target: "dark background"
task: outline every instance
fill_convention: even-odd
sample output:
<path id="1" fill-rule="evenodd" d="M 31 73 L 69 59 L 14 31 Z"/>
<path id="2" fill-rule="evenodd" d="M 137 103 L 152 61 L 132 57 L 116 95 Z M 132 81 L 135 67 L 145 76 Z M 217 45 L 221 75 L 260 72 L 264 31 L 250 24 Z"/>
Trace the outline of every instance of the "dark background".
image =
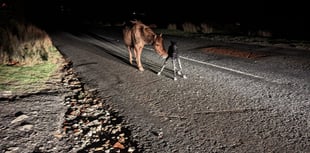
<path id="1" fill-rule="evenodd" d="M 198 24 L 203 22 L 214 23 L 221 25 L 232 24 L 238 24 L 244 30 L 252 29 L 257 30 L 261 29 L 271 31 L 283 37 L 298 39 L 310 39 L 309 22 L 309 10 L 305 2 L 291 1 L 269 1 L 265 0 L 239 1 L 210 0 L 170 1 L 132 1 L 126 0 L 99 1 L 49 0 L 0 0 L 0 2 L 8 4 L 8 8 L 14 12 L 20 18 L 46 28 L 73 27 L 77 28 L 84 23 L 92 24 L 100 22 L 105 23 L 109 22 L 113 24 L 120 23 L 136 18 L 141 20 L 147 24 L 155 24 L 161 27 L 165 27 L 170 23 L 180 24 L 186 22 L 190 22 Z M 135 16 L 132 12 L 136 12 Z"/>

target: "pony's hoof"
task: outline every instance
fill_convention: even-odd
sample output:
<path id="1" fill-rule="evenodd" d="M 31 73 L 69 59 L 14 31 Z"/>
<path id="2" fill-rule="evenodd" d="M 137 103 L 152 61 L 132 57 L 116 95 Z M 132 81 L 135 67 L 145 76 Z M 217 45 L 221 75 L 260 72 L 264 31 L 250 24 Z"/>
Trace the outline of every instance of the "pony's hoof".
<path id="1" fill-rule="evenodd" d="M 177 79 L 178 78 L 174 77 L 174 81 L 177 81 Z"/>
<path id="2" fill-rule="evenodd" d="M 140 67 L 139 70 L 139 71 L 143 72 L 144 70 L 145 69 Z"/>
<path id="3" fill-rule="evenodd" d="M 160 71 L 159 73 L 158 71 L 157 75 L 161 75 Z"/>
<path id="4" fill-rule="evenodd" d="M 178 75 L 182 75 L 181 71 L 178 71 L 177 73 Z"/>
<path id="5" fill-rule="evenodd" d="M 188 79 L 187 78 L 184 74 L 183 77 L 184 79 Z"/>

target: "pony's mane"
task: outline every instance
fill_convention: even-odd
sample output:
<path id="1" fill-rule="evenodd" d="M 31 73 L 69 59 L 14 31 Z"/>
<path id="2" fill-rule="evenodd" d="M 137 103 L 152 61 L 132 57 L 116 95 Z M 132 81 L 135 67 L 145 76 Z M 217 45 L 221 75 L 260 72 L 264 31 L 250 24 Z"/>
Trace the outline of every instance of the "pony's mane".
<path id="1" fill-rule="evenodd" d="M 152 44 L 154 41 L 156 34 L 150 27 L 144 24 L 141 21 L 135 20 L 131 21 L 130 21 L 133 25 L 138 31 L 131 31 L 134 33 L 139 32 L 140 34 L 142 39 L 146 42 L 150 44 Z"/>
<path id="2" fill-rule="evenodd" d="M 132 20 L 130 21 L 133 25 L 134 27 L 134 25 L 142 28 L 143 28 L 143 31 L 147 33 L 150 33 L 155 34 L 151 28 L 140 21 L 138 20 Z"/>

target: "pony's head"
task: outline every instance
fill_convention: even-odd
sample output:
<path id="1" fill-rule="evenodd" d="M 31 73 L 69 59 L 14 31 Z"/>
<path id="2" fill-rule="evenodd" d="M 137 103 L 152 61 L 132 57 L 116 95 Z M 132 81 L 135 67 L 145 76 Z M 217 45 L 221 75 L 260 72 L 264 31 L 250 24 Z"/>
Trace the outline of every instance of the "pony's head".
<path id="1" fill-rule="evenodd" d="M 168 56 L 168 54 L 166 50 L 165 49 L 163 39 L 162 34 L 158 34 L 160 35 L 156 35 L 154 36 L 154 40 L 153 44 L 154 48 L 157 53 L 158 54 L 163 58 L 167 58 Z"/>

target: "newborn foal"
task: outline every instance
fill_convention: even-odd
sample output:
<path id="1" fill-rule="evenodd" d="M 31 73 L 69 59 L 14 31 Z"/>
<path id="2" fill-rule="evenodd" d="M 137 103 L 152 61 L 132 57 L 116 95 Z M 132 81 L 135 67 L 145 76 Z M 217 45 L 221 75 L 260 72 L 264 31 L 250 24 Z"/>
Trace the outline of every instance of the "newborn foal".
<path id="1" fill-rule="evenodd" d="M 157 75 L 160 75 L 161 73 L 164 69 L 166 65 L 169 58 L 172 58 L 172 60 L 174 71 L 174 80 L 177 80 L 177 74 L 181 76 L 185 79 L 188 78 L 183 74 L 182 69 L 181 62 L 178 56 L 178 49 L 176 43 L 177 42 L 171 41 L 171 44 L 168 49 L 168 57 L 166 58 L 164 63 L 160 71 L 160 72 L 157 73 Z M 178 62 L 179 70 L 177 70 L 176 62 Z"/>

